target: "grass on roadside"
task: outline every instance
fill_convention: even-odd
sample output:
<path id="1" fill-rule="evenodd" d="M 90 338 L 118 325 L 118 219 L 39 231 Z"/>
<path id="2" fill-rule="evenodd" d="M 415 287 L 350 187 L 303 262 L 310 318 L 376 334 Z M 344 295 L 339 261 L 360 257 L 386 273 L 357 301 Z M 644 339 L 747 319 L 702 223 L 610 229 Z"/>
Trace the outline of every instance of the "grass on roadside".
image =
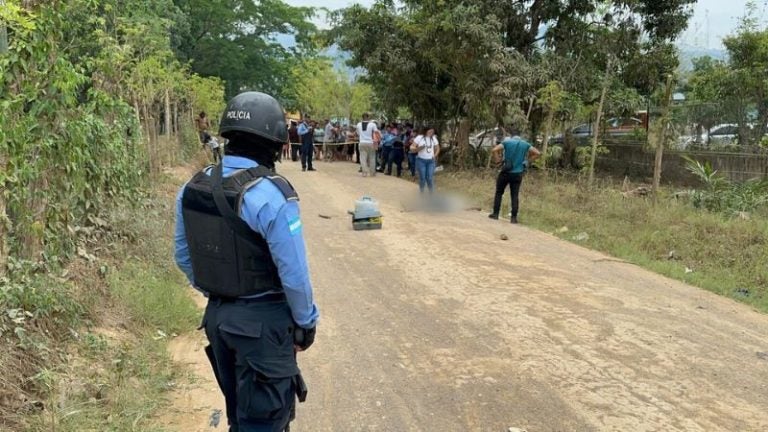
<path id="1" fill-rule="evenodd" d="M 696 209 L 685 199 L 675 198 L 672 190 L 665 190 L 655 206 L 651 199 L 642 197 L 626 198 L 620 193 L 621 186 L 607 181 L 593 189 L 585 188 L 576 177 L 532 173 L 525 178 L 522 189 L 520 217 L 521 223 L 628 261 L 662 274 L 706 289 L 751 305 L 764 312 L 768 312 L 768 219 L 764 213 L 751 214 L 748 219 Z M 495 182 L 495 172 L 449 172 L 439 177 L 440 186 L 463 192 L 472 197 L 486 210 L 492 205 Z M 505 215 L 509 212 L 509 192 L 506 193 L 502 210 Z M 580 233 L 587 233 L 588 239 L 580 241 L 574 240 Z"/>
<path id="2" fill-rule="evenodd" d="M 200 314 L 190 297 L 184 278 L 175 268 L 172 259 L 173 194 L 176 188 L 173 179 L 160 178 L 154 186 L 154 192 L 137 208 L 122 208 L 114 211 L 109 220 L 113 231 L 125 233 L 124 240 L 113 246 L 111 253 L 88 265 L 102 270 L 93 271 L 78 287 L 80 298 L 97 297 L 79 322 L 86 327 L 72 326 L 73 338 L 60 355 L 64 357 L 44 368 L 32 378 L 41 400 L 38 414 L 26 416 L 27 430 L 71 432 L 92 431 L 161 431 L 153 426 L 153 414 L 165 404 L 163 395 L 180 377 L 167 353 L 167 342 L 172 335 L 194 329 L 198 323 Z M 102 287 L 97 291 L 87 291 L 94 286 Z"/>

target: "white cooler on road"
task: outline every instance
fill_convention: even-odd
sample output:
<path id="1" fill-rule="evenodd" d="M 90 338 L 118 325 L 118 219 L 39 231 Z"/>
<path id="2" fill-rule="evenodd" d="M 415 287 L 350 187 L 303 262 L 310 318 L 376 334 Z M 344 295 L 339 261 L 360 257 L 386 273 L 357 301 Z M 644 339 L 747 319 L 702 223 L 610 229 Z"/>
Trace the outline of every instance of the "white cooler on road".
<path id="1" fill-rule="evenodd" d="M 355 210 L 350 212 L 353 218 L 353 230 L 363 230 L 382 229 L 382 215 L 380 211 L 378 202 L 372 198 L 365 196 L 355 202 Z"/>

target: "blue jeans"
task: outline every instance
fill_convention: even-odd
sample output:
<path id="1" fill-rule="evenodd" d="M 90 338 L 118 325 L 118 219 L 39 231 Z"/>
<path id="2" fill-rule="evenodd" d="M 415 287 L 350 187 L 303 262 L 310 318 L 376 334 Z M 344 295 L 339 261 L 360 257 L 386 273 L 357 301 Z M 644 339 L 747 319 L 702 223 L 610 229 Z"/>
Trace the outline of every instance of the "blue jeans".
<path id="1" fill-rule="evenodd" d="M 409 169 L 410 172 L 412 177 L 416 176 L 416 162 L 417 156 L 415 153 L 411 153 L 409 152 L 407 156 L 408 159 Z"/>
<path id="2" fill-rule="evenodd" d="M 435 167 L 435 159 L 423 159 L 416 157 L 416 167 L 418 171 L 419 175 L 419 184 L 420 192 L 423 193 L 426 185 L 428 188 L 430 193 L 433 193 L 434 189 L 434 184 L 433 179 Z"/>

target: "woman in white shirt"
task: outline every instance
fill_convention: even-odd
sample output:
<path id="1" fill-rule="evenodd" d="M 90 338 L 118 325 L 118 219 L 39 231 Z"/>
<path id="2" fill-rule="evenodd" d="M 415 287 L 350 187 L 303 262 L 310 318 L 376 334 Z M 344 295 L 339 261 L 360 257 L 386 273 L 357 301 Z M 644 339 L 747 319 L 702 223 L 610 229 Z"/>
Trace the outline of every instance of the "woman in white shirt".
<path id="1" fill-rule="evenodd" d="M 434 191 L 434 183 L 433 178 L 436 165 L 437 156 L 439 155 L 439 142 L 437 136 L 435 136 L 435 130 L 431 127 L 426 127 L 424 133 L 417 136 L 414 140 L 415 152 L 417 152 L 416 163 L 416 168 L 419 175 L 419 184 L 420 192 L 423 194 L 427 186 L 431 195 Z"/>

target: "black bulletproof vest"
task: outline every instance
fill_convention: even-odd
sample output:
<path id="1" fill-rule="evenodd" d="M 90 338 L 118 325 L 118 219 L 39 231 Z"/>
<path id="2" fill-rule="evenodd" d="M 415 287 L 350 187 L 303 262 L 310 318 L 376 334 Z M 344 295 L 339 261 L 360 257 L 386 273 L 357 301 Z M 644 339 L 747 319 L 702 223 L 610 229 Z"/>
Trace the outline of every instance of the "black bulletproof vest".
<path id="1" fill-rule="evenodd" d="M 198 287 L 214 296 L 233 298 L 255 295 L 272 291 L 282 291 L 282 284 L 267 243 L 263 237 L 251 229 L 239 216 L 243 198 L 246 191 L 260 181 L 272 181 L 288 200 L 299 200 L 296 192 L 287 180 L 266 168 L 262 167 L 241 170 L 226 178 L 221 178 L 221 166 L 215 166 L 210 176 L 203 170 L 192 178 L 184 189 L 182 197 L 182 211 L 186 235 L 189 246 L 195 283 Z M 215 194 L 217 177 L 221 185 L 218 204 Z"/>

